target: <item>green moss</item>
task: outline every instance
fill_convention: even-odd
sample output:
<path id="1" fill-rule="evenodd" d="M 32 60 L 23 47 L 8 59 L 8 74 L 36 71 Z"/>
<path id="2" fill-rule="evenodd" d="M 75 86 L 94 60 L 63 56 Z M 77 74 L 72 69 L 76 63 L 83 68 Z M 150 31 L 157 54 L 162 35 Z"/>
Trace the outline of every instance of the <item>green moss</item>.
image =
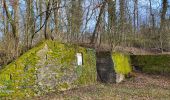
<path id="1" fill-rule="evenodd" d="M 80 49 L 79 53 L 80 51 L 83 55 L 83 66 L 77 66 L 77 70 L 78 72 L 76 73 L 80 74 L 78 73 L 82 73 L 79 77 L 75 82 L 75 84 L 80 85 L 85 85 L 89 84 L 96 83 L 96 74 L 97 76 L 96 71 L 96 66 L 95 68 L 96 64 L 95 55 L 94 50 L 90 49 L 88 49 L 80 48 L 79 51 Z"/>
<path id="2" fill-rule="evenodd" d="M 39 73 L 39 69 L 48 67 L 49 68 L 49 72 L 44 73 L 51 73 L 51 71 L 56 74 L 54 75 L 56 82 L 58 82 L 56 85 L 57 89 L 55 90 L 62 90 L 71 88 L 75 86 L 84 85 L 85 85 L 96 82 L 95 60 L 95 56 L 94 51 L 90 49 L 86 49 L 75 45 L 67 44 L 68 45 L 57 42 L 51 41 L 44 41 L 32 49 L 25 53 L 23 55 L 0 71 L 0 87 L 4 87 L 2 92 L 1 90 L 0 93 L 0 98 L 5 97 L 11 98 L 13 99 L 17 98 L 22 98 L 36 95 L 42 92 L 42 93 L 47 92 L 53 90 L 48 85 L 43 87 L 44 86 L 41 86 L 46 84 L 39 85 L 37 78 L 37 76 Z M 77 67 L 76 59 L 76 55 L 77 51 L 82 53 L 84 58 L 83 61 L 84 62 L 83 66 L 81 66 Z M 52 77 L 45 76 L 46 79 L 43 79 L 42 82 L 47 80 L 51 81 Z M 48 46 L 47 53 L 45 49 L 43 48 L 47 45 Z M 71 77 L 69 76 L 74 76 L 74 77 L 70 82 Z M 80 68 L 79 70 L 77 69 Z"/>
<path id="3" fill-rule="evenodd" d="M 75 45 L 69 44 L 63 44 L 56 42 L 52 42 L 48 41 L 47 43 L 50 48 L 51 48 L 51 52 L 49 52 L 50 56 L 49 60 L 50 59 L 56 59 L 56 65 L 61 66 L 61 69 L 65 69 L 63 68 L 70 70 L 74 69 L 74 72 L 77 74 L 78 78 L 74 83 L 71 84 L 76 85 L 86 85 L 91 83 L 95 83 L 96 81 L 96 67 L 95 54 L 94 50 L 90 49 L 83 48 Z M 76 53 L 82 53 L 83 55 L 83 65 L 81 66 L 77 66 L 76 57 Z"/>
<path id="4" fill-rule="evenodd" d="M 169 74 L 170 72 L 170 55 L 133 55 L 132 57 L 131 55 L 131 60 L 133 65 L 138 66 L 142 69 L 143 72 L 154 74 Z"/>
<path id="5" fill-rule="evenodd" d="M 32 87 L 35 83 L 35 65 L 37 62 L 39 58 L 36 56 L 36 52 L 40 50 L 45 45 L 43 44 L 40 45 L 30 50 L 24 54 L 18 59 L 13 62 L 5 67 L 4 69 L 0 70 L 0 83 L 2 87 L 7 87 L 2 90 L 4 91 L 0 91 L 0 97 L 8 97 L 13 98 L 18 97 L 33 96 L 34 94 L 34 92 L 30 89 L 34 87 Z"/>
<path id="6" fill-rule="evenodd" d="M 11 98 L 22 97 L 29 96 L 33 96 L 34 94 L 34 93 L 31 89 L 35 83 L 35 65 L 37 62 L 39 58 L 36 56 L 36 52 L 42 48 L 44 44 L 39 45 L 39 46 L 32 49 L 23 55 L 18 59 L 5 67 L 4 69 L 0 70 L 0 83 L 2 87 L 6 87 L 2 90 L 4 91 L 0 91 L 0 97 L 6 97 L 6 96 Z"/>
<path id="7" fill-rule="evenodd" d="M 52 90 L 51 87 L 46 86 L 46 87 L 41 88 L 43 87 L 37 83 L 36 84 L 37 80 L 38 69 L 44 67 L 48 67 L 56 73 L 55 78 L 56 79 L 58 83 L 56 85 L 56 90 L 64 90 L 78 86 L 86 85 L 95 83 L 96 81 L 96 66 L 95 51 L 91 49 L 83 48 L 75 45 L 67 44 L 68 45 L 57 42 L 51 41 L 44 41 L 44 42 L 40 44 L 23 55 L 18 59 L 7 66 L 2 70 L 0 72 L 0 86 L 4 86 L 3 91 L 0 92 L 0 97 L 19 98 L 27 97 L 29 96 L 33 96 L 42 91 L 45 92 L 42 90 L 47 90 L 47 92 Z M 115 65 L 115 69 L 117 73 L 121 73 L 126 74 L 131 71 L 131 68 L 129 62 L 129 57 L 120 53 L 114 53 L 113 56 L 112 55 Z M 76 56 L 75 56 L 77 52 L 79 52 L 83 54 L 83 65 L 81 66 L 77 66 L 76 60 Z M 48 50 L 46 54 L 46 52 L 39 57 L 36 52 L 38 52 L 44 48 L 45 44 L 47 45 L 49 49 Z M 68 78 L 72 75 L 76 78 L 71 80 L 73 81 L 63 80 L 61 79 L 64 78 Z M 49 79 L 46 78 L 46 80 L 51 80 L 49 76 Z M 45 57 L 45 62 L 44 60 L 44 56 L 47 56 Z"/>
<path id="8" fill-rule="evenodd" d="M 68 90 L 70 88 L 69 83 L 60 83 L 62 84 L 58 84 L 57 89 L 61 91 Z"/>
<path id="9" fill-rule="evenodd" d="M 112 57 L 114 64 L 114 68 L 116 72 L 116 73 L 127 74 L 132 71 L 132 68 L 130 64 L 130 60 L 129 56 L 122 53 L 114 53 L 113 52 Z"/>

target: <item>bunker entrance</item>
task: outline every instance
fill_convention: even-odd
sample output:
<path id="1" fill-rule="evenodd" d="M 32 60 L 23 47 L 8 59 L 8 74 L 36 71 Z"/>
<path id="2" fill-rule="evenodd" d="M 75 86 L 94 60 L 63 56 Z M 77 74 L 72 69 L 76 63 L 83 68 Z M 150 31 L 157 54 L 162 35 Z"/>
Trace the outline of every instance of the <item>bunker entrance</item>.
<path id="1" fill-rule="evenodd" d="M 111 52 L 109 51 L 97 51 L 96 54 L 96 61 L 97 77 L 97 81 L 104 83 L 115 83 L 116 81 L 116 74 L 114 68 L 114 64 L 112 59 Z"/>

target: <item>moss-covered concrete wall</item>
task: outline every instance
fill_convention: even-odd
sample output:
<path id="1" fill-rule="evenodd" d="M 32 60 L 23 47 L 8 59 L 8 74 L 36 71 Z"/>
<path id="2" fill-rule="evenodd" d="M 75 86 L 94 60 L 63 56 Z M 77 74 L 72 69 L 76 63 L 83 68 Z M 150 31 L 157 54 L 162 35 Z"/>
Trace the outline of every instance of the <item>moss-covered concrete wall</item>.
<path id="1" fill-rule="evenodd" d="M 133 55 L 132 57 L 131 55 L 131 60 L 133 65 L 138 66 L 142 71 L 143 72 L 151 74 L 157 74 L 170 75 L 170 55 Z"/>
<path id="2" fill-rule="evenodd" d="M 54 91 L 59 90 L 59 91 L 68 89 L 76 87 L 80 85 L 83 85 L 92 84 L 96 82 L 95 59 L 95 55 L 94 50 L 80 47 L 73 45 L 66 44 L 62 44 L 57 42 L 49 41 L 45 41 L 29 51 L 13 62 L 0 71 L 0 99 L 3 98 L 18 98 L 16 99 L 22 98 L 39 95 L 41 95 L 50 91 Z M 83 65 L 81 66 L 77 66 L 76 57 L 76 53 L 79 52 L 83 54 Z"/>
<path id="3" fill-rule="evenodd" d="M 117 73 L 126 75 L 127 74 L 131 72 L 132 70 L 131 61 L 130 60 L 130 56 L 129 55 L 117 52 L 116 53 L 112 53 L 112 57 L 114 64 L 114 68 L 116 72 Z"/>
<path id="4" fill-rule="evenodd" d="M 8 65 L 3 68 L 5 69 L 0 70 L 0 99 L 4 98 L 13 99 L 17 98 L 17 99 L 30 97 L 33 96 L 42 95 L 45 93 L 52 91 L 57 91 L 55 90 L 61 91 L 80 86 L 92 84 L 96 83 L 96 62 L 95 51 L 91 49 L 79 47 L 79 46 L 68 44 L 62 44 L 57 42 L 51 41 L 44 41 L 38 45 L 34 48 L 25 53 L 15 61 Z M 129 73 L 132 69 L 131 68 L 131 63 L 138 66 L 141 66 L 143 71 L 149 73 L 170 73 L 170 55 L 146 56 L 132 56 L 130 57 L 121 53 L 113 53 L 112 58 L 115 66 L 114 67 L 116 72 L 119 73 L 125 74 Z M 83 53 L 83 65 L 81 66 L 77 65 L 76 57 L 76 53 Z"/>

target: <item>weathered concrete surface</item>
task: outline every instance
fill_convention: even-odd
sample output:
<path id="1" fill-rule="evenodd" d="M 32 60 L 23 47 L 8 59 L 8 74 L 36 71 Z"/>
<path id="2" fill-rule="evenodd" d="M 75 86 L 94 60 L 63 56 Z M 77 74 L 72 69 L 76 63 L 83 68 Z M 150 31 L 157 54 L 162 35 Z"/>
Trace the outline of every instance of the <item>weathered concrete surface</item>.
<path id="1" fill-rule="evenodd" d="M 111 52 L 105 51 L 98 51 L 100 52 L 96 52 L 96 61 L 97 75 L 97 80 L 104 83 L 114 83 L 116 79 L 115 71 L 114 70 L 113 65 L 114 67 L 113 61 L 111 56 Z"/>

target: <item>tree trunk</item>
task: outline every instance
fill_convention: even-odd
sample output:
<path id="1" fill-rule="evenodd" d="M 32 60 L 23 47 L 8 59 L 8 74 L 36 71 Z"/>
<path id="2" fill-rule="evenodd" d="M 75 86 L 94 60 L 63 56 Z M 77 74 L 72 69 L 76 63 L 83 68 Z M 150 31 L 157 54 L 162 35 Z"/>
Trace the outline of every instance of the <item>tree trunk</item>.
<path id="1" fill-rule="evenodd" d="M 32 39 L 33 36 L 35 31 L 34 20 L 34 14 L 33 5 L 33 1 L 31 0 L 27 0 L 26 3 L 27 3 L 26 14 L 26 22 L 27 20 L 25 30 L 26 31 L 25 34 L 26 50 L 29 50 L 32 46 L 33 37 Z"/>
<path id="2" fill-rule="evenodd" d="M 125 32 L 124 28 L 125 29 L 126 18 L 125 11 L 125 0 L 119 0 L 119 2 L 120 8 L 119 6 L 120 14 L 120 22 L 119 20 L 120 24 L 120 26 L 119 35 L 120 33 L 119 38 L 120 42 L 123 42 L 125 37 L 124 35 L 126 34 L 124 34 Z"/>
<path id="3" fill-rule="evenodd" d="M 95 42 L 95 38 L 97 33 L 97 29 L 99 26 L 100 22 L 102 18 L 102 14 L 104 13 L 105 5 L 106 7 L 106 2 L 103 2 L 102 6 L 101 6 L 100 10 L 97 21 L 95 27 L 95 28 L 92 35 L 90 43 L 94 43 Z"/>
<path id="4" fill-rule="evenodd" d="M 166 15 L 168 7 L 168 0 L 162 0 L 162 8 L 161 17 L 160 30 L 160 37 L 159 35 L 160 47 L 163 54 L 164 49 L 163 51 L 164 48 L 165 50 L 165 46 L 167 39 L 165 28 L 166 20 Z"/>
<path id="5" fill-rule="evenodd" d="M 108 33 L 109 39 L 108 37 L 109 45 L 112 47 L 115 42 L 114 40 L 113 42 L 116 30 L 116 26 L 115 28 L 116 24 L 116 18 L 117 20 L 116 15 L 116 0 L 115 1 L 111 0 L 108 0 Z"/>
<path id="6" fill-rule="evenodd" d="M 71 0 L 71 4 L 70 13 L 71 17 L 70 15 L 70 20 L 69 21 L 71 25 L 70 27 L 71 31 L 71 40 L 78 40 L 78 37 L 81 30 L 82 20 L 83 15 L 82 12 L 83 12 L 82 5 L 82 0 Z"/>
<path id="7" fill-rule="evenodd" d="M 152 10 L 152 2 L 153 1 L 149 0 L 150 4 L 150 8 L 149 6 L 150 10 L 151 22 L 152 26 L 152 30 L 154 30 L 155 26 L 155 23 L 154 14 Z"/>
<path id="8" fill-rule="evenodd" d="M 10 15 L 10 13 L 8 7 L 5 0 L 3 0 L 3 5 L 7 18 L 8 19 L 12 29 L 12 35 L 13 41 L 11 42 L 15 43 L 12 45 L 15 46 L 11 49 L 14 49 L 13 56 L 13 58 L 17 58 L 19 55 L 19 51 L 18 53 L 19 49 L 18 51 L 19 47 L 18 49 L 19 43 L 19 30 L 18 32 L 19 28 L 19 18 L 18 14 L 20 13 L 18 11 L 19 7 L 18 9 L 19 3 L 18 1 L 15 1 L 12 5 L 14 12 L 14 19 L 11 13 Z"/>
<path id="9" fill-rule="evenodd" d="M 138 28 L 138 0 L 134 0 L 134 22 L 133 20 L 134 24 L 134 33 L 136 33 L 136 29 Z"/>
<path id="10" fill-rule="evenodd" d="M 55 29 L 55 33 L 57 36 L 57 38 L 60 38 L 59 35 L 58 31 L 59 33 L 58 25 L 59 27 L 59 9 L 55 9 L 54 12 L 54 17 Z M 58 1 L 53 0 L 53 2 L 56 2 L 56 5 L 54 6 L 59 7 L 60 6 L 61 0 L 56 0 Z"/>
<path id="11" fill-rule="evenodd" d="M 46 40 L 49 39 L 49 33 L 47 31 L 48 27 L 48 23 L 51 13 L 51 11 L 49 11 L 50 7 L 50 1 L 47 1 L 46 6 L 46 13 L 45 22 L 44 33 L 44 37 Z"/>
<path id="12" fill-rule="evenodd" d="M 96 62 L 97 76 L 97 81 L 104 83 L 115 83 L 116 77 L 114 69 L 114 66 L 113 61 L 111 56 L 111 52 L 107 51 L 98 51 L 100 52 L 96 52 Z"/>

